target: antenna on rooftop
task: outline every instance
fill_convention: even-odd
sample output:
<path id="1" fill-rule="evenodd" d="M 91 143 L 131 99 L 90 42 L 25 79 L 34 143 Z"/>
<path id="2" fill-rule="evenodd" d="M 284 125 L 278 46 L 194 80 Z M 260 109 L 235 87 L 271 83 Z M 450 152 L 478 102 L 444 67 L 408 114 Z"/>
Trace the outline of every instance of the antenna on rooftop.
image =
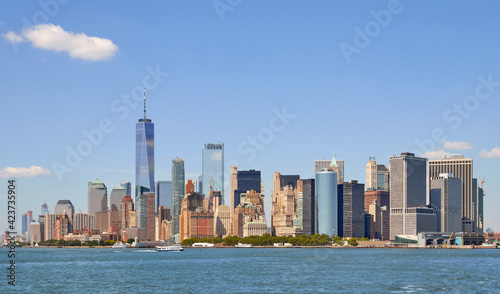
<path id="1" fill-rule="evenodd" d="M 146 120 L 146 92 L 144 87 L 144 120 Z"/>

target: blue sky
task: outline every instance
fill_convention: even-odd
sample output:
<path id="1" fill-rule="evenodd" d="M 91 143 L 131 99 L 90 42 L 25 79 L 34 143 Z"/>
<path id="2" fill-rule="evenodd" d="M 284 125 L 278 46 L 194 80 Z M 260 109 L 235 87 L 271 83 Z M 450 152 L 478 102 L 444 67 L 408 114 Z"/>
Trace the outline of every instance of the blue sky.
<path id="1" fill-rule="evenodd" d="M 498 35 L 500 4 L 492 1 L 449 1 L 438 4 L 428 1 L 359 1 L 354 4 L 340 1 L 168 1 L 144 4 L 61 1 L 43 8 L 38 2 L 26 3 L 4 2 L 0 5 L 0 42 L 2 105 L 0 113 L 2 131 L 0 169 L 2 178 L 19 173 L 19 214 L 32 209 L 37 216 L 44 200 L 52 211 L 58 199 L 71 199 L 76 209 L 87 210 L 87 183 L 99 177 L 109 189 L 125 181 L 134 182 L 135 146 L 135 124 L 142 115 L 142 102 L 123 107 L 122 96 L 134 95 L 148 82 L 148 116 L 155 124 L 155 154 L 156 180 L 171 180 L 171 159 L 178 156 L 186 160 L 186 178 L 196 178 L 201 172 L 201 150 L 205 142 L 224 142 L 226 167 L 238 162 L 239 169 L 257 169 L 262 171 L 266 197 L 271 193 L 273 171 L 313 178 L 314 160 L 326 158 L 335 150 L 337 158 L 345 160 L 345 179 L 365 181 L 365 167 L 369 156 L 375 156 L 378 162 L 388 164 L 388 156 L 406 151 L 435 156 L 443 152 L 460 153 L 474 160 L 474 172 L 486 178 L 485 226 L 500 230 L 498 165 L 500 155 L 498 135 L 500 96 L 500 39 Z M 75 150 L 87 140 L 83 132 L 97 129 L 103 120 L 109 130 L 73 168 L 67 165 L 68 148 Z M 6 201 L 7 178 L 0 185 L 2 201 Z M 61 174 L 53 168 L 58 163 L 72 169 Z M 260 135 L 259 148 L 251 147 L 252 138 Z M 6 205 L 1 205 L 0 222 L 5 221 Z M 283 124 L 276 112 L 290 114 Z M 32 166 L 41 166 L 41 170 L 22 171 Z M 157 79 L 148 79 L 155 71 Z M 256 154 L 250 158 L 249 149 Z"/>

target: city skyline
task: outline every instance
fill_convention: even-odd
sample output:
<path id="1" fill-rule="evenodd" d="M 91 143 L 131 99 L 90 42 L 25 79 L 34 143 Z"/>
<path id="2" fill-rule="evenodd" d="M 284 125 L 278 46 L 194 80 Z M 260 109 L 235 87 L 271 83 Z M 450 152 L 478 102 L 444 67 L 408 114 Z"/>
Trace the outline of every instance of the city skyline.
<path id="1" fill-rule="evenodd" d="M 267 207 L 269 207 L 273 172 L 299 174 L 302 179 L 314 178 L 313 160 L 329 159 L 333 149 L 345 163 L 345 181 L 356 180 L 365 184 L 365 167 L 369 156 L 375 156 L 378 163 L 388 165 L 390 156 L 407 151 L 437 159 L 442 152 L 463 154 L 474 161 L 473 177 L 485 177 L 485 227 L 500 230 L 500 217 L 495 213 L 500 205 L 497 165 L 500 143 L 495 136 L 485 136 L 485 129 L 500 122 L 495 112 L 500 105 L 496 81 L 500 80 L 497 39 L 491 29 L 500 23 L 493 13 L 500 4 L 488 3 L 489 9 L 458 1 L 453 7 L 435 7 L 425 3 L 401 2 L 401 12 L 393 15 L 390 23 L 348 62 L 339 47 L 343 42 L 352 44 L 357 32 L 354 27 L 364 28 L 375 17 L 370 13 L 387 9 L 387 2 L 365 2 L 355 7 L 342 3 L 267 5 L 246 3 L 227 13 L 223 22 L 210 4 L 165 3 L 150 7 L 117 7 L 104 3 L 95 6 L 75 2 L 61 5 L 57 14 L 48 17 L 46 22 L 69 32 L 108 39 L 119 48 L 104 60 L 90 61 L 38 46 L 28 40 L 13 44 L 5 39 L 9 32 L 22 37 L 23 17 L 33 23 L 33 15 L 43 9 L 35 3 L 23 5 L 14 3 L 9 6 L 10 13 L 0 17 L 1 52 L 6 58 L 0 80 L 5 92 L 5 105 L 0 112 L 6 121 L 4 151 L 0 166 L 4 178 L 14 174 L 41 176 L 19 179 L 18 218 L 30 209 L 38 216 L 40 205 L 46 200 L 52 213 L 58 200 L 69 198 L 77 211 L 86 209 L 88 183 L 98 178 L 110 188 L 128 180 L 134 185 L 134 124 L 142 113 L 142 101 L 129 100 L 131 107 L 121 101 L 122 95 L 135 96 L 148 86 L 148 114 L 155 122 L 155 181 L 171 181 L 171 160 L 177 156 L 185 159 L 186 179 L 197 179 L 202 172 L 200 149 L 208 142 L 224 142 L 225 204 L 230 203 L 227 192 L 231 165 L 237 165 L 240 170 L 261 170 Z M 295 22 L 310 13 L 316 16 L 310 23 Z M 423 13 L 429 20 L 426 27 L 417 26 Z M 90 15 L 95 15 L 95 24 L 82 21 Z M 1 208 L 0 224 L 4 223 L 5 208 Z M 491 93 L 490 99 L 470 98 Z M 260 23 L 251 27 L 256 15 L 260 15 Z M 5 199 L 6 188 L 2 188 L 1 199 Z M 109 26 L 109 15 L 115 22 Z"/>

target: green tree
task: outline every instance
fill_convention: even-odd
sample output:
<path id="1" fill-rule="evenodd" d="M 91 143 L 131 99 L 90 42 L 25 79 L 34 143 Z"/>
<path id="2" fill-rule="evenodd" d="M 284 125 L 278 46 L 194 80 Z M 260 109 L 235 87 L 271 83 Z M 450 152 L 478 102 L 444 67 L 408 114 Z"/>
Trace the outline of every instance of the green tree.
<path id="1" fill-rule="evenodd" d="M 132 244 L 135 240 L 132 238 L 129 238 L 129 240 L 128 238 L 126 242 L 129 244 Z"/>

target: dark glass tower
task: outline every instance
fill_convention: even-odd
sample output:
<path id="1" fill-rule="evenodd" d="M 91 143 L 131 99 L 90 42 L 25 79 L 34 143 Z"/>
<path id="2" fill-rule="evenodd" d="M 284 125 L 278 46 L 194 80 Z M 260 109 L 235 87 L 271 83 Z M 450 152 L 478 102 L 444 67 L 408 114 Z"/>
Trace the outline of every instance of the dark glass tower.
<path id="1" fill-rule="evenodd" d="M 136 125 L 136 181 L 135 192 L 136 206 L 138 210 L 137 216 L 141 215 L 140 210 L 141 205 L 138 202 L 142 194 L 146 192 L 154 192 L 154 125 L 151 120 L 146 117 L 146 96 L 144 91 L 144 117 L 140 119 Z M 139 218 L 138 222 L 140 225 L 141 221 Z"/>

